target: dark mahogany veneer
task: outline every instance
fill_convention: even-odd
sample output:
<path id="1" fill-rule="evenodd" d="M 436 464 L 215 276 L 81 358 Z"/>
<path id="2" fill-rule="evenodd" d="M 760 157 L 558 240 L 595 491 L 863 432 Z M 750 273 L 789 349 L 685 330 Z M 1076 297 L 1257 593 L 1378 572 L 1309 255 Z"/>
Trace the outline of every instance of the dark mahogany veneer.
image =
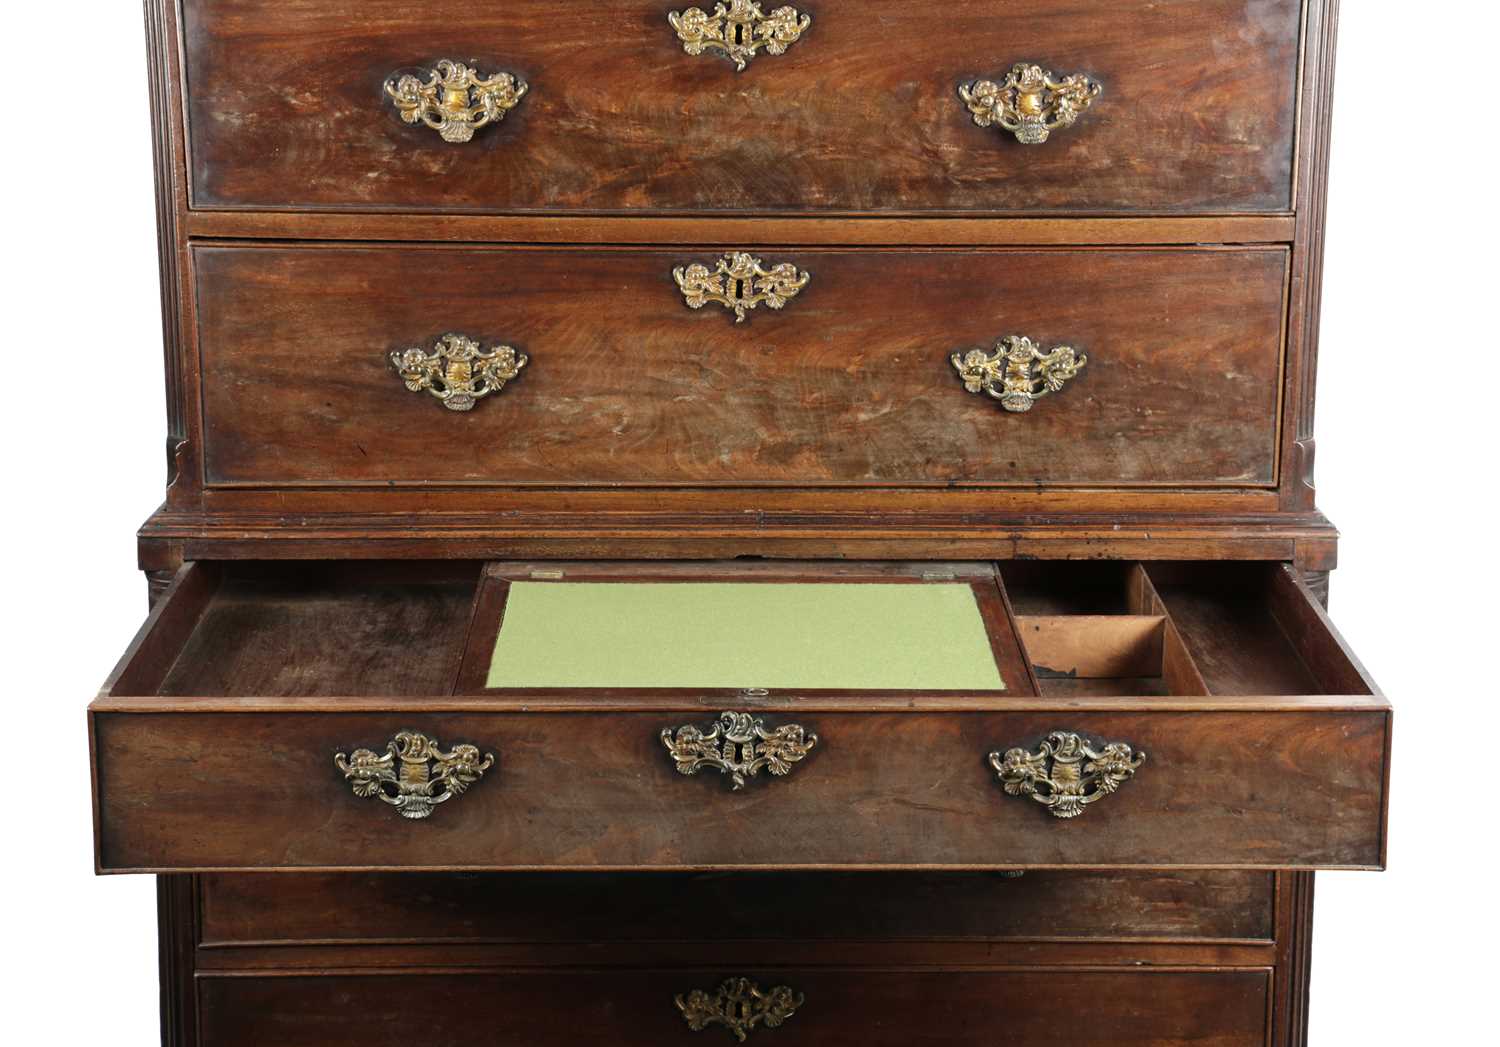
<path id="1" fill-rule="evenodd" d="M 458 0 L 329 2 L 185 0 L 183 25 L 192 201 L 199 208 L 484 212 L 708 212 L 1241 213 L 1291 210 L 1300 5 L 1296 0 L 1176 0 L 1154 3 L 1027 3 L 962 0 L 803 4 L 814 25 L 784 56 L 761 56 L 737 79 L 723 59 L 685 55 L 665 16 L 690 4 L 611 0 L 560 6 L 550 0 L 512 0 L 493 8 Z M 447 57 L 523 78 L 531 90 L 503 121 L 456 149 L 425 127 L 404 125 L 381 91 L 386 77 Z M 1040 149 L 1027 150 L 972 122 L 956 88 L 979 77 L 1000 78 L 1017 62 L 1042 62 L 1058 74 L 1087 73 L 1106 89 L 1080 123 Z"/>
<path id="2" fill-rule="evenodd" d="M 388 1041 L 533 1047 L 590 1038 L 645 1045 L 729 1042 L 723 1027 L 690 1032 L 673 1000 L 737 975 L 806 995 L 798 1014 L 754 1042 L 879 1047 L 998 1042 L 1304 1047 L 1314 868 L 1383 864 L 1391 712 L 1323 614 L 1338 535 L 1315 505 L 1313 422 L 1336 0 L 800 0 L 813 25 L 795 45 L 738 73 L 719 57 L 685 55 L 665 15 L 703 1 L 466 4 L 447 0 L 146 0 L 167 364 L 167 486 L 138 543 L 156 607 L 90 713 L 100 870 L 158 870 L 165 1047 Z M 557 568 L 610 572 L 972 571 L 1006 694 L 490 693 L 481 672 L 510 580 Z M 353 795 L 331 758 L 409 727 L 494 747 L 501 763 L 468 793 L 421 823 Z M 1062 728 L 1128 741 L 1149 755 L 1136 778 L 1070 823 L 1003 792 L 984 756 Z M 822 742 L 791 776 L 731 794 L 717 777 L 676 775 L 656 732 L 739 706 L 819 731 Z M 381 89 L 386 76 L 444 58 L 523 76 L 531 90 L 505 120 L 458 147 L 401 121 Z M 1105 91 L 1077 122 L 1038 148 L 972 122 L 955 89 L 1024 61 L 1096 77 Z M 465 415 L 402 388 L 385 357 L 453 330 L 529 353 L 521 378 Z M 946 357 L 1013 333 L 1080 349 L 1089 366 L 1025 416 L 963 390 Z M 813 274 L 785 311 L 688 310 L 670 272 L 738 248 Z"/>

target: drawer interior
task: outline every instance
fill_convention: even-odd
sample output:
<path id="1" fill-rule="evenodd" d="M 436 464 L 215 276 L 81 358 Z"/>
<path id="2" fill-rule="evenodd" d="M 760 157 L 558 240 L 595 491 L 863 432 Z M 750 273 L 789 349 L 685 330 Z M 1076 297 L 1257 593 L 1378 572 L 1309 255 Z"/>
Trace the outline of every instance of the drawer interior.
<path id="1" fill-rule="evenodd" d="M 1126 697 L 1373 694 L 1370 683 L 1289 573 L 1276 564 L 1011 561 L 1005 564 L 686 563 L 355 562 L 207 562 L 186 567 L 159 622 L 144 634 L 109 688 L 114 697 L 411 697 L 465 694 L 779 694 L 821 696 L 894 693 L 961 696 Z"/>
<path id="2" fill-rule="evenodd" d="M 98 865 L 102 871 L 425 870 L 601 872 L 1371 868 L 1382 865 L 1391 713 L 1301 581 L 1284 564 L 709 562 L 348 562 L 194 562 L 179 571 L 91 711 Z M 563 595 L 558 605 L 511 603 L 517 592 Z M 1090 804 L 1084 832 L 1072 829 L 1079 805 Z"/>
<path id="3" fill-rule="evenodd" d="M 1015 628 L 1034 670 L 1041 696 L 1121 695 L 1158 696 L 1365 694 L 1372 692 L 1356 664 L 1324 628 L 1316 628 L 1316 611 L 1290 578 L 1256 563 L 1164 563 L 1074 562 L 1058 564 L 1028 561 L 1003 564 L 1001 570 L 1014 610 Z"/>
<path id="4" fill-rule="evenodd" d="M 161 680 L 157 693 L 164 695 L 247 695 L 293 696 L 449 694 L 464 646 L 478 571 L 478 564 L 354 564 L 298 563 L 230 565 L 210 569 L 215 576 L 194 624 Z"/>
<path id="5" fill-rule="evenodd" d="M 165 627 L 156 628 L 110 693 L 182 697 L 409 696 L 475 693 L 748 691 L 964 693 L 977 696 L 1032 693 L 1030 677 L 1007 614 L 999 575 L 991 564 L 747 564 L 357 563 L 248 562 L 194 565 L 178 585 Z"/>

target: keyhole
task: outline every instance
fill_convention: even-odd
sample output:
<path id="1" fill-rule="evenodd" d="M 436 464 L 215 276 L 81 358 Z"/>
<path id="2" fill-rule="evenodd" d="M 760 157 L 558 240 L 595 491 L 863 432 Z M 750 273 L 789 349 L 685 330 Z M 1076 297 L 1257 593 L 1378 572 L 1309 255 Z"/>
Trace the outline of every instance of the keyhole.
<path id="1" fill-rule="evenodd" d="M 734 34 L 733 41 L 735 45 L 743 45 L 747 27 L 742 24 L 735 24 L 733 30 Z"/>
<path id="2" fill-rule="evenodd" d="M 745 282 L 742 280 L 735 280 L 734 297 L 738 300 L 744 297 Z"/>

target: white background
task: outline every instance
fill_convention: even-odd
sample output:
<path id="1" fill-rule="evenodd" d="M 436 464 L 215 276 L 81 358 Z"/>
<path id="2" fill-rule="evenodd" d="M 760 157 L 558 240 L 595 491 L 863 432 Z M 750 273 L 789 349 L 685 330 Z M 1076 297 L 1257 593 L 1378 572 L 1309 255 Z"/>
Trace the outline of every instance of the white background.
<path id="1" fill-rule="evenodd" d="M 1494 47 L 1500 25 L 1490 3 L 1345 1 L 1339 59 L 1317 428 L 1319 505 L 1345 530 L 1331 599 L 1334 618 L 1398 708 L 1388 873 L 1318 875 L 1311 1042 L 1318 1045 L 1428 1043 L 1489 1028 L 1496 926 L 1497 723 L 1496 544 L 1497 305 Z M 4 750 L 4 914 L 7 1041 L 69 1045 L 103 1037 L 122 1047 L 157 1043 L 154 883 L 149 877 L 93 877 L 84 707 L 145 614 L 146 585 L 135 569 L 134 530 L 157 505 L 164 480 L 164 412 L 151 156 L 140 4 L 96 2 L 11 5 L 3 216 L 6 485 Z"/>

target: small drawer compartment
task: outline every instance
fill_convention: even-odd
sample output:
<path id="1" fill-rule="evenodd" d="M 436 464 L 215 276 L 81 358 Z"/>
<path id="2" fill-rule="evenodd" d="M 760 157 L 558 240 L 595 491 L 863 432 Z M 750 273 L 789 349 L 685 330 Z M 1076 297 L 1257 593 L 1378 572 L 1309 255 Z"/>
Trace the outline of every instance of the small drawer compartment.
<path id="1" fill-rule="evenodd" d="M 192 203 L 200 209 L 521 213 L 1265 213 L 1291 210 L 1301 7 L 1298 0 L 1168 0 L 1147 4 L 1098 0 L 1051 6 L 989 0 L 911 0 L 876 5 L 804 0 L 780 30 L 784 54 L 761 48 L 741 72 L 719 52 L 685 53 L 695 31 L 671 24 L 694 4 L 603 0 L 566 7 L 544 0 L 478 6 L 459 0 L 363 0 L 354 19 L 345 8 L 291 0 L 182 0 L 182 58 Z M 713 4 L 699 3 L 705 21 L 723 31 Z M 1025 129 L 1004 126 L 1024 112 L 1036 119 Z M 779 0 L 756 11 L 779 19 Z M 1061 97 L 1078 112 L 1070 127 Z"/>
<path id="2" fill-rule="evenodd" d="M 678 871 L 1377 867 L 1383 863 L 1389 711 L 1306 589 L 1285 566 L 1085 564 L 1072 567 L 940 563 L 542 563 L 473 564 L 191 564 L 181 571 L 91 711 L 100 870 L 112 871 L 307 870 Z M 1113 590 L 1124 610 L 1142 610 L 1126 645 L 1078 661 L 1124 675 L 1037 673 L 1027 654 L 1026 619 L 1100 609 L 1088 592 Z M 615 612 L 587 621 L 550 598 L 573 588 Z M 718 644 L 742 660 L 727 674 L 697 656 Z M 675 586 L 689 619 L 662 612 L 661 592 Z M 1019 615 L 1008 604 L 1005 573 L 1015 578 Z M 527 651 L 555 652 L 528 664 Z"/>
<path id="3" fill-rule="evenodd" d="M 1190 654 L 1175 623 L 1156 591 L 1146 568 L 1138 564 L 1071 563 L 1055 565 L 1021 562 L 1006 566 L 1008 590 L 1012 596 L 1017 632 L 1035 672 L 1039 694 L 1063 697 L 1087 695 L 1194 696 L 1212 693 Z"/>
<path id="4" fill-rule="evenodd" d="M 713 277 L 745 317 L 713 298 L 691 298 L 673 276 L 736 257 L 717 248 L 639 249 L 199 245 L 191 250 L 197 290 L 205 478 L 211 488 L 423 488 L 437 485 L 579 489 L 992 487 L 1189 488 L 1269 489 L 1276 484 L 1287 251 L 1279 247 L 1152 249 L 756 249 L 763 270 L 786 265 L 806 282 L 794 295 L 747 306 L 759 278 Z"/>

